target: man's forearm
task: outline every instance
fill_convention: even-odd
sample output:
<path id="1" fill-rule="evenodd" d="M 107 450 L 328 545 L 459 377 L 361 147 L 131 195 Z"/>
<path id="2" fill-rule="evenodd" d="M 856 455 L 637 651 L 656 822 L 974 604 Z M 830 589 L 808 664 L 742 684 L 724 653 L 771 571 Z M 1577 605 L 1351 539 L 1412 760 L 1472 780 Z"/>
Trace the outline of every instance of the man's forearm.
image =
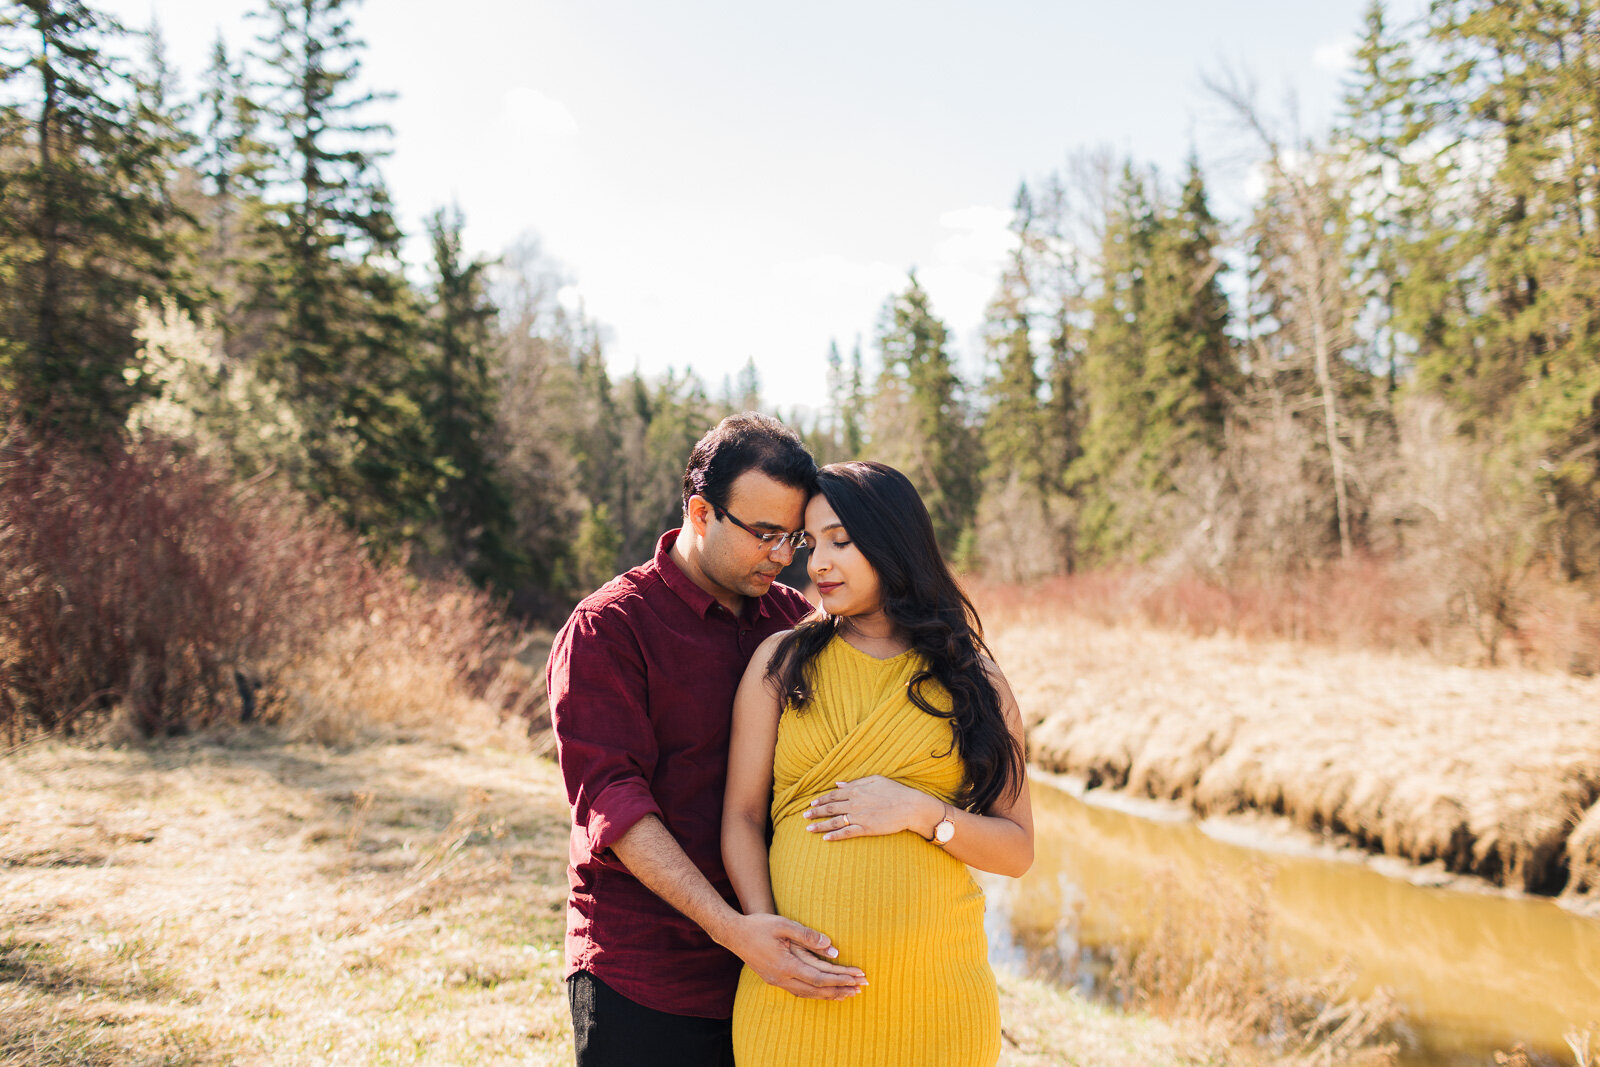
<path id="1" fill-rule="evenodd" d="M 831 961 L 838 953 L 826 936 L 774 914 L 745 915 L 728 905 L 656 816 L 640 818 L 611 848 L 639 881 L 700 926 L 718 943 L 736 954 L 764 980 L 799 996 L 824 999 L 839 999 L 856 994 L 866 981 L 859 968 L 841 966 Z"/>
<path id="2" fill-rule="evenodd" d="M 611 848 L 642 884 L 704 929 L 717 943 L 726 945 L 727 926 L 739 915 L 716 890 L 657 817 L 649 814 L 634 824 Z"/>

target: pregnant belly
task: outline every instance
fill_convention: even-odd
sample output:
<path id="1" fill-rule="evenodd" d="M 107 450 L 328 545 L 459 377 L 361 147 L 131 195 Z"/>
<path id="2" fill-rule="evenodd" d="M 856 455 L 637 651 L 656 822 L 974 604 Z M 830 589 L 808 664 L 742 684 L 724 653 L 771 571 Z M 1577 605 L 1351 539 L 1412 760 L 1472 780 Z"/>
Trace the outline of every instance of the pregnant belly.
<path id="1" fill-rule="evenodd" d="M 828 842 L 804 829 L 805 820 L 795 815 L 778 824 L 769 855 L 775 902 L 781 914 L 827 934 L 839 951 L 839 962 L 869 968 L 873 961 L 936 937 L 947 952 L 985 954 L 983 934 L 983 896 L 964 864 L 919 836 L 909 832 Z"/>

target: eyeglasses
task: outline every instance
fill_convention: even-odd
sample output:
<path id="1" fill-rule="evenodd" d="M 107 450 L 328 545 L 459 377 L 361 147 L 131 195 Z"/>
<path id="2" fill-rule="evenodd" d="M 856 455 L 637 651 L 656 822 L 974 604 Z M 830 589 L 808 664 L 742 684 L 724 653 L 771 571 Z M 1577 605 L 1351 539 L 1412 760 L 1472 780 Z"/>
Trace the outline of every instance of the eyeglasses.
<path id="1" fill-rule="evenodd" d="M 739 528 L 757 538 L 770 554 L 778 551 L 786 546 L 794 553 L 809 547 L 809 539 L 804 529 L 790 532 L 762 531 L 754 528 L 739 519 L 726 509 L 712 502 L 713 512 L 720 518 L 725 518 Z"/>

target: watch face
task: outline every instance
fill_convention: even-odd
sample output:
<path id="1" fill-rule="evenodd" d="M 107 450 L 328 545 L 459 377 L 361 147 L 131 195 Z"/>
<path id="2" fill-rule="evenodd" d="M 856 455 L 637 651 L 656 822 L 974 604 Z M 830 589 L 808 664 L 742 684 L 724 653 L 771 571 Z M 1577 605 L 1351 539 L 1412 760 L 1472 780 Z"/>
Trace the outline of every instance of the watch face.
<path id="1" fill-rule="evenodd" d="M 953 823 L 949 819 L 945 819 L 936 826 L 934 833 L 935 840 L 941 844 L 949 842 L 953 837 L 955 828 Z"/>

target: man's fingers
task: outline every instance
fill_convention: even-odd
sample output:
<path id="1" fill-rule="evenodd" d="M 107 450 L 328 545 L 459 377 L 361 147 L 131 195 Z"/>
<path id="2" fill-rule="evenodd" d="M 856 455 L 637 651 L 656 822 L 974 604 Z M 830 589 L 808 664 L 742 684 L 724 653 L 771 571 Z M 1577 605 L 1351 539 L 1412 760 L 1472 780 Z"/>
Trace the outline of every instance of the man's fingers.
<path id="1" fill-rule="evenodd" d="M 779 987 L 798 997 L 810 999 L 840 1000 L 859 995 L 859 988 L 851 987 L 822 987 L 806 985 L 802 982 L 779 982 Z"/>
<path id="2" fill-rule="evenodd" d="M 836 957 L 838 953 L 826 935 L 791 920 L 785 920 L 788 928 L 784 935 L 791 941 L 817 954 L 831 958 Z"/>
<path id="3" fill-rule="evenodd" d="M 830 960 L 820 958 L 801 951 L 796 951 L 794 955 L 800 966 L 801 971 L 808 975 L 825 975 L 844 978 L 852 984 L 866 985 L 865 974 L 860 968 L 836 963 Z M 819 978 L 819 984 L 835 984 L 830 981 L 823 983 Z"/>

